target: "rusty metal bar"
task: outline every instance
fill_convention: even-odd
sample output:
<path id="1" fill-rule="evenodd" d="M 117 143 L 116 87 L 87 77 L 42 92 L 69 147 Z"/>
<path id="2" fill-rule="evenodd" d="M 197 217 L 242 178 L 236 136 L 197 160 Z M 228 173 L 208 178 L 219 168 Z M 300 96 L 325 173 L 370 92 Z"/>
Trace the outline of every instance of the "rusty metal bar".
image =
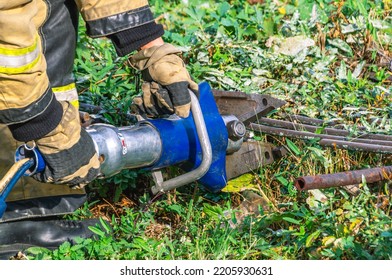
<path id="1" fill-rule="evenodd" d="M 298 130 L 312 132 L 316 132 L 317 128 L 322 128 L 322 125 L 313 125 L 298 123 L 287 121 L 272 119 L 263 117 L 261 118 L 260 118 L 258 122 L 261 123 L 269 125 L 276 126 L 293 130 Z M 323 133 L 330 135 L 344 136 L 348 136 L 349 132 L 345 130 L 339 130 L 331 128 L 323 128 Z"/>
<path id="2" fill-rule="evenodd" d="M 306 176 L 300 177 L 295 180 L 294 184 L 297 189 L 301 191 L 315 189 L 323 189 L 327 188 L 345 186 L 358 184 L 362 183 L 363 177 L 367 183 L 373 183 L 392 179 L 392 166 L 385 166 L 383 167 L 374 168 L 359 170 L 342 172 L 338 173 L 330 174 L 326 174 L 311 176 Z"/>
<path id="3" fill-rule="evenodd" d="M 319 126 L 326 126 L 333 127 L 336 129 L 344 129 L 345 127 L 346 126 L 342 123 L 338 121 L 326 121 L 318 119 L 308 117 L 300 115 L 286 115 L 286 119 L 294 120 L 304 124 L 314 125 Z M 356 130 L 357 129 L 361 131 L 366 131 L 366 128 L 362 126 L 356 126 Z"/>
<path id="4" fill-rule="evenodd" d="M 262 117 L 259 119 L 259 123 L 263 123 L 269 125 L 276 126 L 284 128 L 293 130 L 297 130 L 311 132 L 315 132 L 322 127 L 312 125 L 295 123 L 287 121 L 272 119 Z M 354 137 L 350 137 L 350 141 L 356 141 L 362 139 L 368 139 L 372 141 L 357 141 L 360 142 L 371 142 L 374 140 L 383 141 L 385 142 L 373 142 L 373 144 L 378 144 L 383 145 L 392 146 L 392 136 L 388 135 L 378 134 L 368 134 L 362 133 Z M 323 128 L 322 135 L 331 135 L 342 136 L 346 137 L 350 136 L 350 132 L 346 130 L 331 128 L 325 127 L 327 128 Z M 349 141 L 348 139 L 345 140 Z"/>
<path id="5" fill-rule="evenodd" d="M 295 120 L 301 123 L 310 125 L 323 126 L 333 126 L 339 124 L 338 122 L 334 121 L 326 121 L 318 119 L 308 117 L 299 115 L 286 115 L 287 118 L 291 120 Z"/>
<path id="6" fill-rule="evenodd" d="M 387 146 L 374 144 L 366 143 L 359 143 L 355 142 L 338 140 L 330 139 L 323 139 L 318 143 L 322 146 L 330 147 L 334 147 L 342 149 L 357 151 L 364 151 L 377 153 L 388 154 L 392 154 L 392 146 Z"/>
<path id="7" fill-rule="evenodd" d="M 380 153 L 391 154 L 392 152 L 392 147 L 390 143 L 387 143 L 389 146 L 383 144 L 383 142 L 379 142 L 379 140 L 359 139 L 348 140 L 341 136 L 319 134 L 303 131 L 299 131 L 281 128 L 267 126 L 265 125 L 251 123 L 249 126 L 252 130 L 265 133 L 279 136 L 283 136 L 309 140 L 318 138 L 322 140 L 318 143 L 323 146 L 336 147 L 343 149 L 359 151 L 363 151 Z"/>
<path id="8" fill-rule="evenodd" d="M 326 135 L 318 134 L 310 132 L 294 130 L 276 127 L 269 126 L 260 124 L 251 123 L 249 126 L 252 130 L 269 134 L 280 136 L 284 136 L 302 139 L 312 139 L 319 138 L 328 137 L 331 139 L 342 140 L 342 136 Z"/>

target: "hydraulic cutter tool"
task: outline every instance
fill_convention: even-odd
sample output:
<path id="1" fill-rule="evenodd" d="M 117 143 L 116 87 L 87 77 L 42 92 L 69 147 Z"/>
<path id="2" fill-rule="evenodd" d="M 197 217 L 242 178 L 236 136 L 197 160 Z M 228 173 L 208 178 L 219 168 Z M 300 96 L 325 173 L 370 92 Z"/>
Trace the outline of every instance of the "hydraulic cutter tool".
<path id="1" fill-rule="evenodd" d="M 124 169 L 143 169 L 151 171 L 155 184 L 151 190 L 154 194 L 171 190 L 188 184 L 197 181 L 213 192 L 217 192 L 226 186 L 228 180 L 255 169 L 261 165 L 271 163 L 279 153 L 277 149 L 267 143 L 259 143 L 248 139 L 246 125 L 285 104 L 285 102 L 267 95 L 212 90 L 208 83 L 204 82 L 199 85 L 199 100 L 191 91 L 191 115 L 186 118 L 180 118 L 174 115 L 167 118 L 142 120 L 134 125 L 119 127 L 103 123 L 90 124 L 86 129 L 92 138 L 101 162 L 101 178 L 111 177 Z M 16 176 L 10 176 L 13 180 L 5 180 L 0 185 L 0 218 L 6 208 L 5 201 L 6 197 L 21 174 L 30 175 L 43 170 L 45 163 L 37 149 L 22 145 L 16 151 L 16 163 L 23 159 L 25 163 Z M 163 179 L 162 169 L 169 166 L 177 166 L 185 172 L 179 176 L 167 180 Z"/>

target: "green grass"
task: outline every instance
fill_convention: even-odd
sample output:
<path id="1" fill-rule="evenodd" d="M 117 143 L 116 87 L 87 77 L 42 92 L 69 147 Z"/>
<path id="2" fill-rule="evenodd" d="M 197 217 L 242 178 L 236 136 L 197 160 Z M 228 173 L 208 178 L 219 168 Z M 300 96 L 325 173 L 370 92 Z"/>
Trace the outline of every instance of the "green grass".
<path id="1" fill-rule="evenodd" d="M 344 151 L 319 147 L 317 141 L 302 141 L 273 137 L 274 144 L 287 146 L 291 152 L 282 159 L 255 172 L 248 181 L 254 192 L 269 199 L 273 212 L 260 208 L 252 215 L 242 216 L 239 209 L 245 195 L 241 192 L 211 194 L 196 183 L 165 195 L 153 203 L 145 192 L 151 183 L 148 173 L 132 170 L 127 170 L 105 181 L 97 181 L 89 187 L 92 200 L 70 218 L 81 218 L 100 213 L 112 223 L 112 233 L 102 225 L 93 230 L 101 237 L 97 240 L 80 240 L 76 245 L 64 244 L 57 250 L 31 249 L 29 257 L 37 259 L 220 259 L 392 259 L 391 194 L 388 184 L 371 187 L 363 183 L 360 195 L 353 197 L 341 188 L 324 190 L 325 202 L 318 202 L 309 193 L 297 193 L 292 183 L 297 176 L 344 171 L 391 164 L 391 157 L 377 154 Z M 326 120 L 340 120 L 355 135 L 357 125 L 365 126 L 369 132 L 391 134 L 392 100 L 390 59 L 392 55 L 391 1 L 305 1 L 267 1 L 260 5 L 251 6 L 244 1 L 149 1 L 166 31 L 165 40 L 182 48 L 185 61 L 191 74 L 197 82 L 206 80 L 215 88 L 268 94 L 288 101 L 288 105 L 269 116 L 279 118 L 285 113 L 301 114 Z M 75 70 L 82 101 L 104 107 L 102 114 L 111 124 L 126 125 L 129 106 L 139 87 L 138 74 L 126 65 L 126 58 L 117 58 L 109 40 L 91 40 L 84 35 L 82 26 L 80 34 Z M 294 56 L 273 51 L 288 37 L 304 36 L 315 43 Z M 267 138 L 263 135 L 254 135 L 261 142 Z M 376 117 L 382 122 L 373 122 Z"/>

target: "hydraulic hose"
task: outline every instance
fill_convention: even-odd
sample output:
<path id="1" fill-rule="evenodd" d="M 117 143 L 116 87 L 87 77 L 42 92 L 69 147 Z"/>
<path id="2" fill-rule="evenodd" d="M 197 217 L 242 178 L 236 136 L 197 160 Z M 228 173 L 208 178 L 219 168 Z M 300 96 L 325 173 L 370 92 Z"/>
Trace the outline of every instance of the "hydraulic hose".
<path id="1" fill-rule="evenodd" d="M 6 208 L 6 204 L 5 201 L 8 196 L 10 192 L 21 177 L 31 168 L 35 165 L 35 162 L 33 158 L 26 158 L 19 161 L 15 162 L 8 172 L 6 174 L 0 181 L 0 216 L 1 218 L 4 213 Z"/>

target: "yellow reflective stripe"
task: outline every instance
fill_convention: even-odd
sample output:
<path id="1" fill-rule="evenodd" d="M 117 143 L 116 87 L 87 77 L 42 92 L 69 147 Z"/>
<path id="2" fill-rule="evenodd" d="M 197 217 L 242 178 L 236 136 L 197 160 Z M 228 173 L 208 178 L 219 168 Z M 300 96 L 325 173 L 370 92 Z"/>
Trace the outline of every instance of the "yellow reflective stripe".
<path id="1" fill-rule="evenodd" d="M 36 39 L 34 44 L 30 46 L 25 48 L 13 49 L 8 48 L 0 47 L 0 55 L 11 56 L 20 56 L 25 55 L 32 52 L 37 49 L 38 43 L 38 39 Z"/>
<path id="2" fill-rule="evenodd" d="M 40 56 L 40 49 L 38 43 L 38 39 L 36 39 L 35 43 L 29 47 L 16 49 L 12 49 L 8 48 L 0 47 L 0 73 L 11 74 L 17 74 L 25 72 L 31 69 L 36 65 L 39 60 Z"/>
<path id="3" fill-rule="evenodd" d="M 79 101 L 77 100 L 72 100 L 74 101 L 70 101 L 70 104 L 74 106 L 75 108 L 79 109 Z"/>
<path id="4" fill-rule="evenodd" d="M 69 101 L 73 106 L 77 108 L 79 107 L 78 96 L 75 83 L 71 83 L 71 84 L 59 87 L 53 87 L 52 90 L 55 95 L 57 100 L 62 101 Z"/>
<path id="5" fill-rule="evenodd" d="M 56 93 L 57 92 L 63 92 L 72 90 L 76 89 L 76 87 L 75 83 L 72 83 L 64 86 L 58 87 L 54 87 L 53 86 L 52 91 Z"/>

